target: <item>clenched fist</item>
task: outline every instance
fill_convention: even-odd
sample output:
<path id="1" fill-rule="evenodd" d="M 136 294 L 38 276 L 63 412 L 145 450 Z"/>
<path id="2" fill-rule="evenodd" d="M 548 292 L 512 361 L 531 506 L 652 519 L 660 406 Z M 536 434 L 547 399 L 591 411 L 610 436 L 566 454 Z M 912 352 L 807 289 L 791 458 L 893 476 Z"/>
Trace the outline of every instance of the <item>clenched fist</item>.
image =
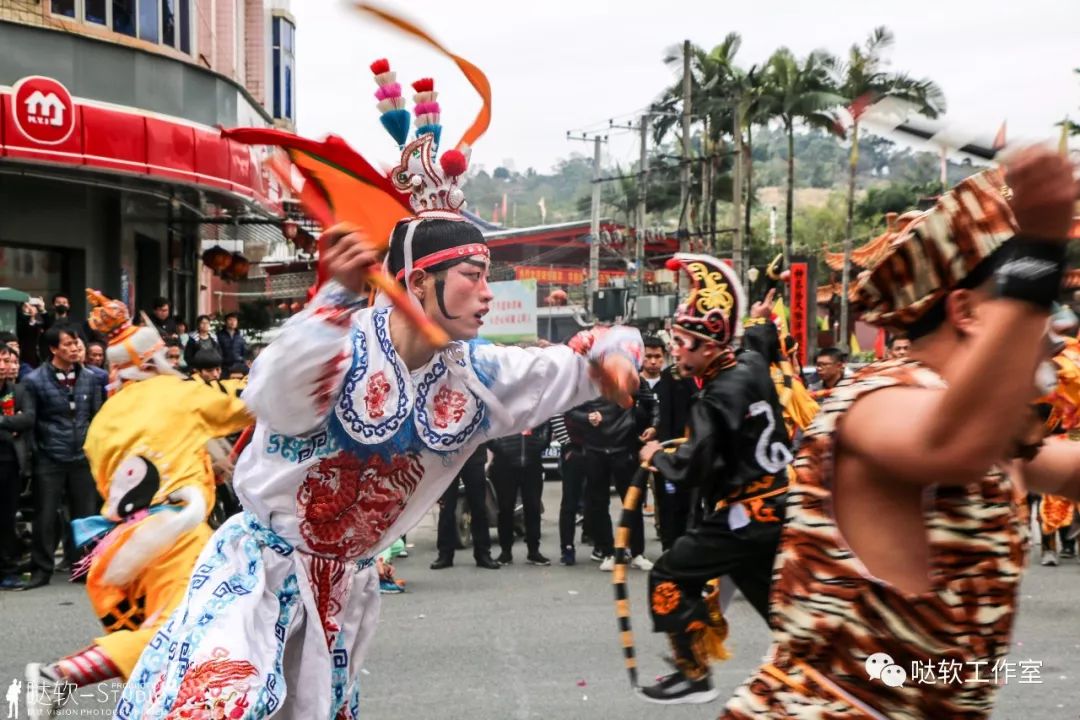
<path id="1" fill-rule="evenodd" d="M 1012 193 L 1009 203 L 1020 228 L 1020 233 L 1024 238 L 1063 242 L 1067 237 L 1072 224 L 1076 201 L 1080 194 L 1080 184 L 1074 175 L 1074 167 L 1071 161 L 1047 147 L 1033 146 L 1022 150 L 1005 161 L 1006 181 Z"/>
<path id="2" fill-rule="evenodd" d="M 327 230 L 320 236 L 319 245 L 321 252 L 320 261 L 326 269 L 328 274 L 353 293 L 361 294 L 366 290 L 369 273 L 377 270 L 380 262 L 380 254 L 376 247 L 355 226 L 345 223 L 341 223 Z"/>

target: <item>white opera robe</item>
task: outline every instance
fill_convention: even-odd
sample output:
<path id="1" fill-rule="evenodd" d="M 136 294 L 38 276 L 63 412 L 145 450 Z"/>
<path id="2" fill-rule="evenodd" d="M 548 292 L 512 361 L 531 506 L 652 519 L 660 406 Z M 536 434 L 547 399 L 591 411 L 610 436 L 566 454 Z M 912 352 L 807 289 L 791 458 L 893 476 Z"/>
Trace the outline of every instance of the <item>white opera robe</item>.
<path id="1" fill-rule="evenodd" d="M 454 342 L 412 373 L 396 354 L 388 329 L 392 308 L 359 309 L 358 297 L 330 282 L 257 359 L 243 398 L 258 419 L 252 440 L 237 464 L 233 485 L 246 510 L 219 527 L 198 559 L 185 600 L 143 652 L 115 711 L 118 718 L 356 718 L 359 712 L 358 674 L 379 616 L 379 583 L 372 559 L 421 520 L 478 446 L 491 439 L 523 431 L 597 396 L 585 358 L 564 345 L 532 350 L 477 342 Z"/>

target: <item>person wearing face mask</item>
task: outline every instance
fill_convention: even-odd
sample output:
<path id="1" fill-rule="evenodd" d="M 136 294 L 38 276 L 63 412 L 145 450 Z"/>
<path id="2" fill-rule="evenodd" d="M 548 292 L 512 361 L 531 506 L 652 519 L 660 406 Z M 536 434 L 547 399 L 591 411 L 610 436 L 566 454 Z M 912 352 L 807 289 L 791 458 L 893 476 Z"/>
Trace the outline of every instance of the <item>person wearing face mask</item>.
<path id="1" fill-rule="evenodd" d="M 1029 546 L 1030 520 L 1024 507 L 1026 490 L 1080 500 L 1080 445 L 1068 442 L 1041 442 L 1041 432 L 1032 436 L 1031 404 L 1039 394 L 1037 374 L 1047 355 L 1046 335 L 1050 308 L 1060 291 L 1075 203 L 1080 191 L 1071 162 L 1046 147 L 1016 151 L 1003 165 L 967 178 L 897 232 L 884 254 L 852 287 L 852 296 L 865 322 L 904 333 L 912 340 L 908 358 L 872 364 L 835 388 L 818 413 L 799 450 L 771 597 L 772 645 L 764 662 L 737 691 L 720 718 L 731 720 L 771 717 L 990 718 L 1000 683 L 986 682 L 985 668 L 999 667 L 1010 651 L 1019 590 Z M 956 682 L 904 682 L 904 667 L 947 661 L 962 669 Z"/>
<path id="2" fill-rule="evenodd" d="M 476 449 L 491 439 L 521 432 L 605 392 L 625 402 L 636 385 L 641 340 L 636 330 L 618 327 L 580 337 L 570 346 L 535 348 L 502 347 L 476 340 L 494 297 L 487 280 L 491 256 L 481 231 L 461 213 L 466 155 L 449 149 L 437 159 L 436 105 L 430 79 L 416 85 L 425 105 L 414 140 L 401 139 L 401 164 L 381 181 L 391 189 L 387 202 L 407 198 L 413 212 L 393 226 L 386 255 L 352 225 L 331 226 L 319 240 L 319 278 L 326 278 L 304 310 L 293 316 L 255 361 L 244 398 L 257 420 L 251 441 L 236 465 L 232 484 L 246 511 L 227 520 L 210 540 L 183 601 L 143 655 L 121 696 L 117 718 L 136 718 L 221 712 L 226 716 L 298 718 L 357 717 L 359 702 L 358 679 L 378 618 L 380 584 L 375 559 L 425 516 Z M 367 307 L 368 277 L 380 267 L 447 342 L 421 331 L 381 291 Z M 401 92 L 385 60 L 373 66 L 385 92 Z M 258 135 L 275 143 L 301 142 L 294 135 Z"/>

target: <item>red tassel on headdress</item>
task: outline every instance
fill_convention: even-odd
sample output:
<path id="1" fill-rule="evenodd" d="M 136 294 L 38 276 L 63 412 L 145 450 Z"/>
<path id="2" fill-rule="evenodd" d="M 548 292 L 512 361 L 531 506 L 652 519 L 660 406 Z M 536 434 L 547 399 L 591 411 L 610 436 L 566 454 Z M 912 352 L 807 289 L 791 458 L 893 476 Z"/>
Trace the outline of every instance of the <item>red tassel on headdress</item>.
<path id="1" fill-rule="evenodd" d="M 387 59 L 383 58 L 384 59 L 378 59 L 371 63 L 370 68 L 373 74 L 378 75 L 390 71 L 390 65 Z"/>
<path id="2" fill-rule="evenodd" d="M 412 83 L 412 86 L 416 92 L 431 92 L 434 88 L 434 82 L 432 78 L 421 78 Z"/>
<path id="3" fill-rule="evenodd" d="M 463 153 L 456 149 L 452 149 L 443 153 L 440 158 L 440 164 L 444 174 L 448 177 L 457 177 L 463 175 L 467 168 L 468 163 L 467 159 Z"/>

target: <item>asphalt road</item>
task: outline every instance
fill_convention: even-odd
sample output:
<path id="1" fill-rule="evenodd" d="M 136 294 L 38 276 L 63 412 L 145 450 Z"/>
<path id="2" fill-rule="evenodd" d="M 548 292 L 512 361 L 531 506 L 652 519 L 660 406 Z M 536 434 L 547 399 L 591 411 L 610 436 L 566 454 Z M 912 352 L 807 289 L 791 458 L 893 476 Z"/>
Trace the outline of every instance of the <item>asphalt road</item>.
<path id="1" fill-rule="evenodd" d="M 439 571 L 427 569 L 434 556 L 434 515 L 430 515 L 409 537 L 411 557 L 397 561 L 399 575 L 407 580 L 408 593 L 384 597 L 381 624 L 362 676 L 362 717 L 381 719 L 402 718 L 524 720 L 535 718 L 617 718 L 621 720 L 715 718 L 722 705 L 661 707 L 640 702 L 629 690 L 616 632 L 609 576 L 586 559 L 573 568 L 524 565 L 524 547 L 515 545 L 516 564 L 496 571 L 476 569 L 469 551 L 458 552 L 455 568 Z M 1040 684 L 1007 683 L 1001 691 L 994 719 L 1080 718 L 1080 670 L 1072 665 L 1080 659 L 1080 564 L 1073 560 L 1055 568 L 1031 567 L 1024 581 L 1012 661 L 1041 660 Z M 6 689 L 29 660 L 50 660 L 86 646 L 99 629 L 81 588 L 58 579 L 50 586 L 29 592 L 0 593 L 0 681 Z M 733 659 L 714 668 L 714 679 L 726 697 L 749 673 L 768 646 L 766 629 L 744 600 L 737 598 L 729 613 Z M 667 650 L 662 638 L 649 632 L 645 601 L 645 573 L 631 571 L 632 610 L 644 680 L 667 670 L 660 656 Z M 64 718 L 111 717 L 110 687 L 84 689 Z M 557 562 L 558 485 L 546 484 L 543 552 Z M 648 529 L 649 556 L 660 550 Z M 6 703 L 0 706 L 0 718 L 8 716 Z"/>

